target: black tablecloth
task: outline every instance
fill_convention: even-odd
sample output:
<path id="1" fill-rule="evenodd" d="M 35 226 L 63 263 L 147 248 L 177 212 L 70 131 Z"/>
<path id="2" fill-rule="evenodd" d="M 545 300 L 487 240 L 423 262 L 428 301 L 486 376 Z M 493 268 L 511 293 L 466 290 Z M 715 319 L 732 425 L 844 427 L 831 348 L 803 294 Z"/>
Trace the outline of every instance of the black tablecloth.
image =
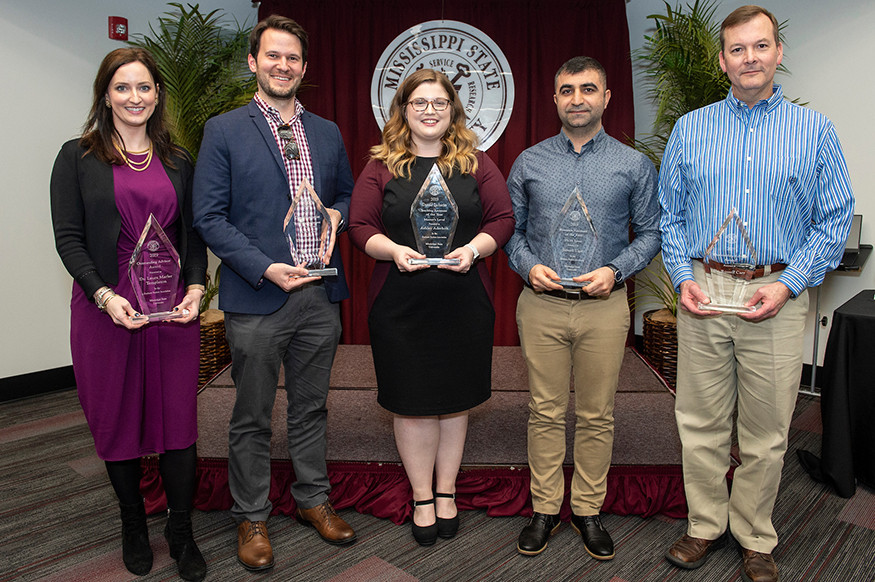
<path id="1" fill-rule="evenodd" d="M 812 475 L 834 486 L 838 494 L 846 498 L 855 494 L 855 478 L 870 486 L 875 486 L 875 297 L 875 290 L 864 290 L 835 311 L 824 359 L 825 378 L 821 394 L 821 406 L 823 426 L 822 447 L 819 471 L 811 463 L 817 459 L 809 455 L 807 459 L 800 455 L 800 459 Z"/>

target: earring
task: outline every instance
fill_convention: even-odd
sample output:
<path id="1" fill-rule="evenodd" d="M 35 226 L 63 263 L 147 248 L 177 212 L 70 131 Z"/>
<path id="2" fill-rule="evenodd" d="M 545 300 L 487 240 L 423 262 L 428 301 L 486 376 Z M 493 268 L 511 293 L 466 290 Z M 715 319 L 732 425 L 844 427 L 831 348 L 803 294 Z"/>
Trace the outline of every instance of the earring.
<path id="1" fill-rule="evenodd" d="M 111 104 L 109 98 L 107 97 L 105 97 L 105 104 L 107 108 L 111 108 Z"/>

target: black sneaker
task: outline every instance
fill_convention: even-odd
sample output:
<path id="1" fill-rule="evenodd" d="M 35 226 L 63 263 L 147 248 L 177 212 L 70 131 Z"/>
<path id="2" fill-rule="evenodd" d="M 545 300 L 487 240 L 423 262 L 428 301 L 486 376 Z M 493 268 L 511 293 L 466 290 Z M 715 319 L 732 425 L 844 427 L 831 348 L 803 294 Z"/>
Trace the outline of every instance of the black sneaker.
<path id="1" fill-rule="evenodd" d="M 558 514 L 552 515 L 535 512 L 532 517 L 529 523 L 522 531 L 519 537 L 518 546 L 518 550 L 521 554 L 531 556 L 540 554 L 546 547 L 549 536 L 557 530 L 561 524 L 561 522 Z"/>

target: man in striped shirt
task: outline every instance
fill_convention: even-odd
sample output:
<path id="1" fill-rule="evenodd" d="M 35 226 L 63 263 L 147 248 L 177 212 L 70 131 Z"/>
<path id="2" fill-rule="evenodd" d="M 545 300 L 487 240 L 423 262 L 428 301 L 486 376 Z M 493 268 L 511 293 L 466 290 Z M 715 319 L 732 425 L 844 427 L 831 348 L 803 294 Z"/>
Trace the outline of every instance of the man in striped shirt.
<path id="1" fill-rule="evenodd" d="M 789 427 L 801 378 L 804 326 L 808 310 L 807 288 L 821 284 L 826 273 L 839 263 L 853 212 L 854 201 L 848 172 L 834 126 L 825 116 L 786 101 L 773 79 L 783 55 L 776 18 L 762 7 L 744 6 L 731 13 L 722 24 L 720 64 L 732 83 L 727 99 L 687 114 L 677 122 L 666 148 L 659 176 L 663 260 L 680 295 L 678 319 L 678 365 L 676 417 L 683 448 L 684 481 L 689 511 L 688 531 L 665 553 L 668 561 L 686 570 L 702 566 L 710 552 L 724 545 L 728 528 L 742 547 L 742 580 L 778 581 L 778 571 L 770 553 L 779 541 L 771 517 L 779 486 Z M 759 262 L 743 299 L 755 312 L 721 315 L 698 305 L 710 303 L 702 259 L 708 256 L 740 257 L 753 246 Z M 741 465 L 736 469 L 730 496 L 725 478 L 729 466 L 733 410 L 737 401 Z M 734 208 L 750 238 L 749 246 L 741 232 L 720 238 L 712 250 L 708 245 Z M 723 266 L 710 260 L 711 271 Z"/>

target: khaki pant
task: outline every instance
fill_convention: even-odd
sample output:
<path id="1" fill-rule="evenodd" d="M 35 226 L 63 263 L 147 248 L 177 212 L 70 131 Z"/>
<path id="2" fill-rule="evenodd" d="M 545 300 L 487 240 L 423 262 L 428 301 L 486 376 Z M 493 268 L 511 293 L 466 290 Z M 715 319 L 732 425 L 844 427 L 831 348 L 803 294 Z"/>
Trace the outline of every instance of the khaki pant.
<path id="1" fill-rule="evenodd" d="M 728 528 L 743 547 L 769 554 L 778 543 L 771 517 L 778 491 L 790 424 L 801 377 L 804 326 L 808 311 L 808 295 L 806 290 L 798 298 L 789 300 L 775 317 L 754 324 L 733 315 L 705 319 L 680 310 L 678 316 L 678 363 L 676 417 L 682 446 L 685 488 L 689 511 L 688 534 L 696 538 L 715 539 Z M 735 471 L 730 496 L 725 477 L 729 468 L 733 410 L 738 402 L 738 436 L 741 464 Z M 777 281 L 780 272 L 752 281 L 748 289 L 748 299 L 760 286 Z M 702 265 L 694 260 L 694 279 L 707 292 Z"/>
<path id="2" fill-rule="evenodd" d="M 531 475 L 531 490 L 534 512 L 558 515 L 564 495 L 565 421 L 571 371 L 574 370 L 576 420 L 574 446 L 574 473 L 571 485 L 571 509 L 577 516 L 597 515 L 603 504 L 607 488 L 607 474 L 611 461 L 614 423 L 613 419 L 614 399 L 630 320 L 626 290 L 615 291 L 605 300 L 570 300 L 538 294 L 526 286 L 518 300 L 517 317 L 523 355 L 528 365 L 530 397 L 528 431 L 528 456 Z"/>

